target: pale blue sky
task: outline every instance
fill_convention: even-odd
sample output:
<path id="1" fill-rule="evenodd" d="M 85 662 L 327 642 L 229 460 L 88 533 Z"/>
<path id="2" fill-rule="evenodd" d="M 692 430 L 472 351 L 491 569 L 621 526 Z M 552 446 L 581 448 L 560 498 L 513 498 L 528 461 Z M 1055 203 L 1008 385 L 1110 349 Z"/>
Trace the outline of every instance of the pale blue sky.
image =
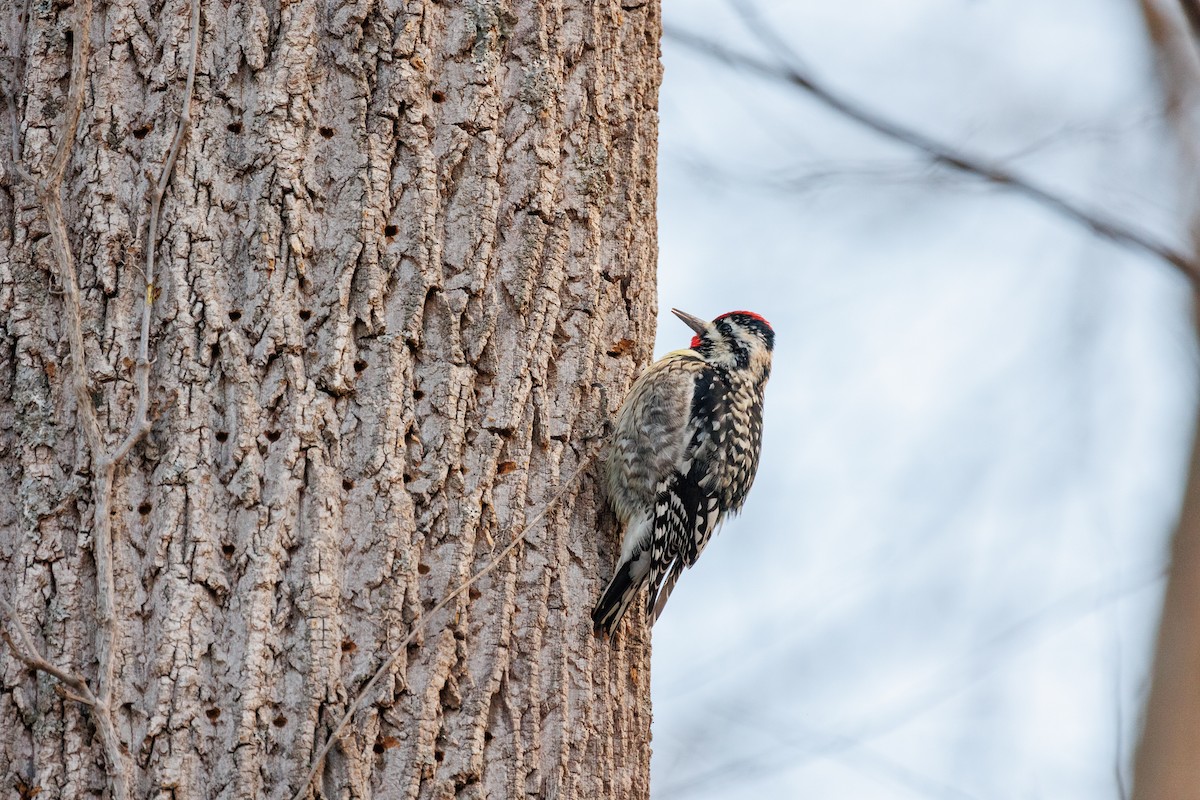
<path id="1" fill-rule="evenodd" d="M 937 171 L 789 90 L 732 74 L 666 42 L 660 157 L 660 353 L 686 343 L 691 333 L 666 313 L 672 305 L 705 317 L 742 307 L 766 315 L 778 332 L 776 366 L 769 390 L 763 463 L 744 515 L 728 523 L 679 586 L 655 630 L 653 787 L 659 798 L 1116 798 L 1115 765 L 1130 758 L 1162 584 L 1159 575 L 1178 499 L 1190 433 L 1196 364 L 1184 282 L 1164 265 L 1106 242 L 1018 197 Z M 846 5 L 809 0 L 761 6 L 816 74 L 877 109 L 1005 163 L 1044 185 L 1178 242 L 1181 227 L 1171 156 L 1150 58 L 1135 0 L 872 0 Z M 666 0 L 667 22 L 747 49 L 756 46 L 723 2 Z"/>

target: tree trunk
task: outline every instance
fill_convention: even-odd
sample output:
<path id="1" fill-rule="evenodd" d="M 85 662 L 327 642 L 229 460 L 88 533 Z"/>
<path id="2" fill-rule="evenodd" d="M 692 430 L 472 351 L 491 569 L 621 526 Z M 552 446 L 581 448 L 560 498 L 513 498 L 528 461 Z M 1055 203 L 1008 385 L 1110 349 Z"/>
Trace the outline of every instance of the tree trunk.
<path id="1" fill-rule="evenodd" d="M 1194 431 L 1192 454 L 1182 508 L 1172 541 L 1167 582 L 1140 739 L 1134 761 L 1133 800 L 1192 800 L 1200 795 L 1200 423 Z M 1177 0 L 1141 0 L 1140 5 L 1157 56 L 1167 115 L 1180 148 L 1180 168 L 1193 261 L 1200 252 L 1200 203 L 1196 202 L 1195 184 L 1200 180 L 1200 59 L 1185 9 Z M 1199 307 L 1194 292 L 1193 309 Z"/>
<path id="2" fill-rule="evenodd" d="M 1200 434 L 1199 430 L 1194 446 L 1183 510 L 1173 539 L 1167 587 L 1158 636 L 1151 686 L 1145 710 L 1143 729 L 1135 760 L 1133 799 L 1138 800 L 1191 800 L 1200 794 Z"/>
<path id="3" fill-rule="evenodd" d="M 649 645 L 642 621 L 631 622 L 613 645 L 592 636 L 589 612 L 614 562 L 619 538 L 591 467 L 517 549 L 441 612 L 430 609 L 493 558 L 598 449 L 627 386 L 649 359 L 653 340 L 659 4 L 583 3 L 203 2 L 191 120 L 161 209 L 157 279 L 146 260 L 151 190 L 179 127 L 192 45 L 189 0 L 166 0 L 161 8 L 120 0 L 95 8 L 9 1 L 0 60 L 8 116 L 0 118 L 0 567 L 0 598 L 15 608 L 0 655 L 0 792 L 71 798 L 119 790 L 124 775 L 134 797 L 290 798 L 356 694 L 416 625 L 422 630 L 368 694 L 305 796 L 352 798 L 648 797 Z M 152 298 L 148 343 L 149 433 L 137 435 L 139 327 L 144 297 Z M 85 60 L 78 128 L 64 152 L 64 180 L 54 186 L 55 148 L 70 127 L 72 54 Z M 31 668 L 33 652 L 80 681 L 76 685 Z M 55 238 L 56 198 L 64 204 L 65 236 Z M 15 121 L 16 163 L 6 154 Z"/>

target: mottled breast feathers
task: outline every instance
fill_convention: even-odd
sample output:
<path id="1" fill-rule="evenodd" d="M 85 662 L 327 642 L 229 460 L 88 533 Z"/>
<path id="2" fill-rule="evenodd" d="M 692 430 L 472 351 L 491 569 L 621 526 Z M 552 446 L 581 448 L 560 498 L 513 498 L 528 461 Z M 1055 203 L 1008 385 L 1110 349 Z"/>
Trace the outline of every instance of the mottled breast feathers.
<path id="1" fill-rule="evenodd" d="M 647 373 L 633 386 L 626 406 L 633 410 L 630 418 L 620 419 L 608 465 L 608 481 L 617 514 L 626 524 L 638 508 L 653 508 L 653 526 L 645 545 L 652 549 L 648 605 L 653 616 L 658 595 L 666 598 L 683 568 L 694 563 L 725 516 L 742 508 L 757 469 L 762 431 L 762 380 L 756 384 L 739 378 L 739 374 L 707 362 L 693 350 L 671 352 L 660 369 Z M 631 487 L 654 487 L 654 497 L 631 496 Z"/>
<path id="2" fill-rule="evenodd" d="M 710 322 L 677 310 L 672 311 L 696 334 L 689 349 L 673 351 L 655 363 L 635 382 L 619 413 L 607 464 L 607 485 L 610 502 L 624 526 L 621 557 L 591 616 L 597 632 L 612 634 L 640 587 L 648 584 L 647 610 L 651 624 L 657 618 L 685 567 L 693 565 L 724 518 L 742 508 L 757 470 L 762 436 L 762 395 L 771 370 L 774 332 L 762 316 L 742 310 L 723 314 Z"/>

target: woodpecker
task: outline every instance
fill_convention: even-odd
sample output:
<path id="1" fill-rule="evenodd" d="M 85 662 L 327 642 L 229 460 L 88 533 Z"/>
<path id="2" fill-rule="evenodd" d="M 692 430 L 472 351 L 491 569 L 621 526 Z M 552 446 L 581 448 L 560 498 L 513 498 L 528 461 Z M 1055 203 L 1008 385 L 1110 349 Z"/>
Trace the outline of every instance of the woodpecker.
<path id="1" fill-rule="evenodd" d="M 614 576 L 591 615 L 597 633 L 611 636 L 642 585 L 649 587 L 645 608 L 651 626 L 657 619 L 685 567 L 692 566 L 723 519 L 741 509 L 757 471 L 761 443 L 764 388 L 770 374 L 774 331 L 762 316 L 745 310 L 726 313 L 709 322 L 672 308 L 672 312 L 695 332 L 689 348 L 673 351 L 655 363 L 635 382 L 620 410 L 605 463 L 608 499 L 625 531 L 621 554 Z"/>

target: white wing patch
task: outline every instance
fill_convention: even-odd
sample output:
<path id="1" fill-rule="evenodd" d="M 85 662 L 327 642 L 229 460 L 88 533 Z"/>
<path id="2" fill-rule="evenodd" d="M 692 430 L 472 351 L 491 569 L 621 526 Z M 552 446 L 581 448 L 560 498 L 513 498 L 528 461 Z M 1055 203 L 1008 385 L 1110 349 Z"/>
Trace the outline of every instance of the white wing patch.
<path id="1" fill-rule="evenodd" d="M 684 568 L 694 565 L 721 519 L 721 510 L 718 496 L 703 488 L 694 468 L 685 475 L 676 471 L 670 479 L 659 482 L 655 506 L 653 529 L 651 536 L 651 556 L 647 610 L 652 620 L 657 618 Z"/>

